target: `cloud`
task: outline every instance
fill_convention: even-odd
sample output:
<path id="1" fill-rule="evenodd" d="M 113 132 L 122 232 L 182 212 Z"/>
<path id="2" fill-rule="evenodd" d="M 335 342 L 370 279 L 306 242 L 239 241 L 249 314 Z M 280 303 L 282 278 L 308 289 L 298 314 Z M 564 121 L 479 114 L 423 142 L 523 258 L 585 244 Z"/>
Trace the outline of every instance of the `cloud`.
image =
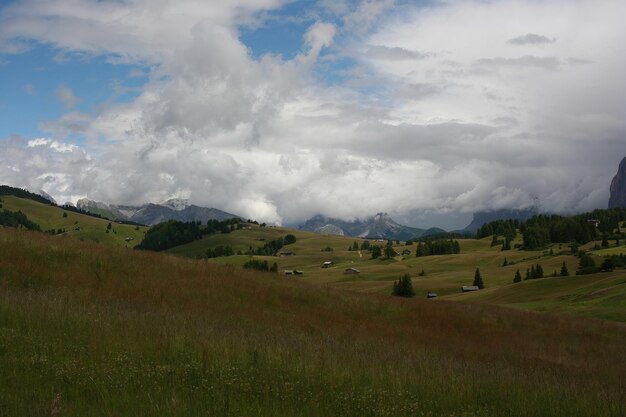
<path id="1" fill-rule="evenodd" d="M 368 48 L 365 54 L 368 59 L 389 60 L 393 61 L 398 60 L 419 60 L 429 58 L 433 56 L 432 54 L 411 50 L 399 47 L 390 47 L 379 45 L 373 45 Z"/>
<path id="2" fill-rule="evenodd" d="M 542 45 L 555 43 L 558 40 L 555 38 L 549 38 L 545 36 L 532 33 L 528 33 L 528 34 L 516 37 L 508 40 L 507 43 L 515 45 Z"/>
<path id="3" fill-rule="evenodd" d="M 397 9 L 373 2 L 341 3 L 331 9 L 335 17 L 316 20 L 302 35 L 300 53 L 290 60 L 270 53 L 256 59 L 238 37 L 241 26 L 258 24 L 265 11 L 282 7 L 283 2 L 267 0 L 224 2 L 162 1 L 157 8 L 150 1 L 49 3 L 29 0 L 10 4 L 11 18 L 0 23 L 0 40 L 5 43 L 20 39 L 54 45 L 70 60 L 74 53 L 105 57 L 109 62 L 129 64 L 146 72 L 146 82 L 130 102 L 106 102 L 88 114 L 74 110 L 76 97 L 69 89 L 68 111 L 57 119 L 41 122 L 47 138 L 4 138 L 0 162 L 0 179 L 15 185 L 44 190 L 61 202 L 87 196 L 112 203 L 139 204 L 183 195 L 196 204 L 215 207 L 268 222 L 297 223 L 317 213 L 352 218 L 385 211 L 427 227 L 429 219 L 443 222 L 440 212 L 461 218 L 474 210 L 529 207 L 537 198 L 545 211 L 572 212 L 606 206 L 610 179 L 624 154 L 626 85 L 622 82 L 626 59 L 619 53 L 626 30 L 619 18 L 626 13 L 624 2 L 607 0 L 600 8 L 593 0 L 540 2 L 519 0 L 443 2 L 432 7 L 406 5 Z M 555 37 L 547 55 L 522 53 L 509 42 L 519 33 L 549 33 Z M 336 64 L 343 57 L 350 57 L 352 65 Z M 349 28 L 367 27 L 346 37 Z M 573 25 L 581 14 L 586 16 L 584 23 Z"/>
<path id="4" fill-rule="evenodd" d="M 519 69 L 536 68 L 550 70 L 555 70 L 559 68 L 561 64 L 560 60 L 556 57 L 552 56 L 546 57 L 541 57 L 530 55 L 526 55 L 521 57 L 511 58 L 495 57 L 497 58 L 482 58 L 476 61 L 474 66 L 484 69 L 511 68 Z"/>
<path id="5" fill-rule="evenodd" d="M 55 95 L 57 99 L 61 102 L 66 109 L 71 109 L 75 107 L 79 100 L 79 99 L 69 87 L 62 85 L 55 90 Z"/>

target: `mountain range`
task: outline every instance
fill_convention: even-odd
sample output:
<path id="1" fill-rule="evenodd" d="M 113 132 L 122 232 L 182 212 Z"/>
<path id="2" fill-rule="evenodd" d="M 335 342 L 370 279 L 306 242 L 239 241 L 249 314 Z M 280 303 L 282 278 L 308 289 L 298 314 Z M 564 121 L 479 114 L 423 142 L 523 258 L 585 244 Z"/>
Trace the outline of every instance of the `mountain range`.
<path id="1" fill-rule="evenodd" d="M 121 220 L 130 221 L 151 226 L 169 220 L 175 220 L 184 222 L 199 221 L 205 223 L 209 220 L 223 220 L 238 217 L 239 216 L 214 208 L 202 207 L 188 204 L 188 201 L 183 199 L 172 199 L 160 204 L 149 203 L 140 206 L 118 205 L 108 204 L 87 199 L 82 199 L 77 201 L 77 208 L 90 212 L 95 213 L 113 220 Z"/>
<path id="2" fill-rule="evenodd" d="M 379 213 L 374 216 L 363 219 L 357 219 L 349 221 L 318 215 L 308 220 L 303 224 L 299 226 L 299 230 L 311 231 L 319 233 L 366 238 L 374 238 L 400 240 L 406 240 L 436 234 L 447 232 L 439 228 L 422 229 L 402 225 L 396 222 L 386 213 Z"/>

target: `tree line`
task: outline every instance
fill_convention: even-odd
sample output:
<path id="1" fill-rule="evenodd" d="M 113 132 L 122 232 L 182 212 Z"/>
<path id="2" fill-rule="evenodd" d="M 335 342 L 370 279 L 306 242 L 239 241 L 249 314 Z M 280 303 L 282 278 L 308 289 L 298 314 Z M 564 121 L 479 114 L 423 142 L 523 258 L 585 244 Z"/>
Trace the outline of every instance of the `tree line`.
<path id="1" fill-rule="evenodd" d="M 509 242 L 515 237 L 516 229 L 521 231 L 523 238 L 523 248 L 527 250 L 536 250 L 547 246 L 553 243 L 566 242 L 572 242 L 578 244 L 584 244 L 601 237 L 605 243 L 609 239 L 618 239 L 624 235 L 620 228 L 620 221 L 626 220 L 626 208 L 613 208 L 611 209 L 599 209 L 585 213 L 568 217 L 554 214 L 542 214 L 536 215 L 525 221 L 515 220 L 498 220 L 482 225 L 477 232 L 476 237 L 480 239 L 491 235 L 502 236 Z"/>
<path id="2" fill-rule="evenodd" d="M 29 220 L 25 214 L 18 210 L 16 212 L 4 209 L 0 213 L 0 225 L 4 226 L 17 228 L 21 227 L 29 230 L 42 231 L 39 225 Z"/>
<path id="3" fill-rule="evenodd" d="M 415 250 L 416 254 L 416 257 L 435 255 L 456 254 L 460 253 L 460 245 L 458 241 L 454 240 L 443 240 L 425 241 L 427 242 L 419 242 Z"/>

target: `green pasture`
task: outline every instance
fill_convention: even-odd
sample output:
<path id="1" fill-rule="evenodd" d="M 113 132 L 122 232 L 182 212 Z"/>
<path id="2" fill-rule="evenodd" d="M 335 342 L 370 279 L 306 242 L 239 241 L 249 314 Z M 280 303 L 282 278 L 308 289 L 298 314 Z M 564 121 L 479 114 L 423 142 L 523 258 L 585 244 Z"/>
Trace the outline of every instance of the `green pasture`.
<path id="1" fill-rule="evenodd" d="M 0 200 L 2 200 L 3 208 L 12 211 L 22 211 L 32 221 L 36 223 L 45 231 L 51 229 L 66 229 L 65 233 L 56 236 L 59 238 L 70 237 L 97 242 L 109 245 L 125 247 L 133 247 L 139 243 L 143 237 L 146 227 L 121 224 L 115 222 L 65 210 L 59 207 L 47 205 L 27 199 L 10 196 L 2 196 Z M 107 232 L 107 227 L 110 222 L 112 228 Z M 127 242 L 126 238 L 133 239 Z"/>

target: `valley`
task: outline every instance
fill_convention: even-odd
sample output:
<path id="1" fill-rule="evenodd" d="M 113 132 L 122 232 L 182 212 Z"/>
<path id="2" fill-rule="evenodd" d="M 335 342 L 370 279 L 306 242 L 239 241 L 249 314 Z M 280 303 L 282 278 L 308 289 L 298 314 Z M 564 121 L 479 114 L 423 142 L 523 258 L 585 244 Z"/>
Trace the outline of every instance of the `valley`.
<path id="1" fill-rule="evenodd" d="M 565 244 L 553 244 L 540 250 L 503 250 L 490 237 L 457 239 L 461 253 L 415 257 L 418 243 L 393 242 L 394 256 L 372 259 L 371 250 L 363 249 L 364 239 L 246 223 L 161 252 L 132 249 L 148 230 L 144 227 L 120 224 L 78 213 L 15 196 L 2 196 L 3 210 L 20 210 L 44 229 L 81 228 L 56 235 L 0 226 L 0 370 L 0 415 L 46 415 L 58 405 L 66 415 L 103 416 L 112 414 L 185 416 L 206 413 L 216 415 L 303 416 L 343 415 L 401 416 L 430 415 L 511 417 L 524 415 L 621 417 L 625 412 L 622 378 L 626 370 L 626 269 L 575 276 L 578 260 Z M 605 255 L 622 253 L 624 246 L 593 241 L 581 247 L 600 263 Z M 417 295 L 413 299 L 390 296 L 393 282 L 408 272 Z M 547 277 L 512 283 L 513 275 L 541 263 Z M 287 235 L 293 235 L 274 257 L 249 254 Z M 278 264 L 277 274 L 241 268 L 251 258 Z M 461 294 L 460 286 L 471 285 L 475 269 L 480 268 L 486 289 Z M 239 254 L 206 259 L 206 251 L 224 245 Z M 572 275 L 550 277 L 565 264 Z M 131 243 L 119 239 L 132 233 L 137 237 Z M 368 244 L 385 246 L 388 242 L 371 239 Z M 428 292 L 438 293 L 436 299 L 425 299 Z M 512 244 L 519 245 L 522 237 L 518 232 Z"/>

